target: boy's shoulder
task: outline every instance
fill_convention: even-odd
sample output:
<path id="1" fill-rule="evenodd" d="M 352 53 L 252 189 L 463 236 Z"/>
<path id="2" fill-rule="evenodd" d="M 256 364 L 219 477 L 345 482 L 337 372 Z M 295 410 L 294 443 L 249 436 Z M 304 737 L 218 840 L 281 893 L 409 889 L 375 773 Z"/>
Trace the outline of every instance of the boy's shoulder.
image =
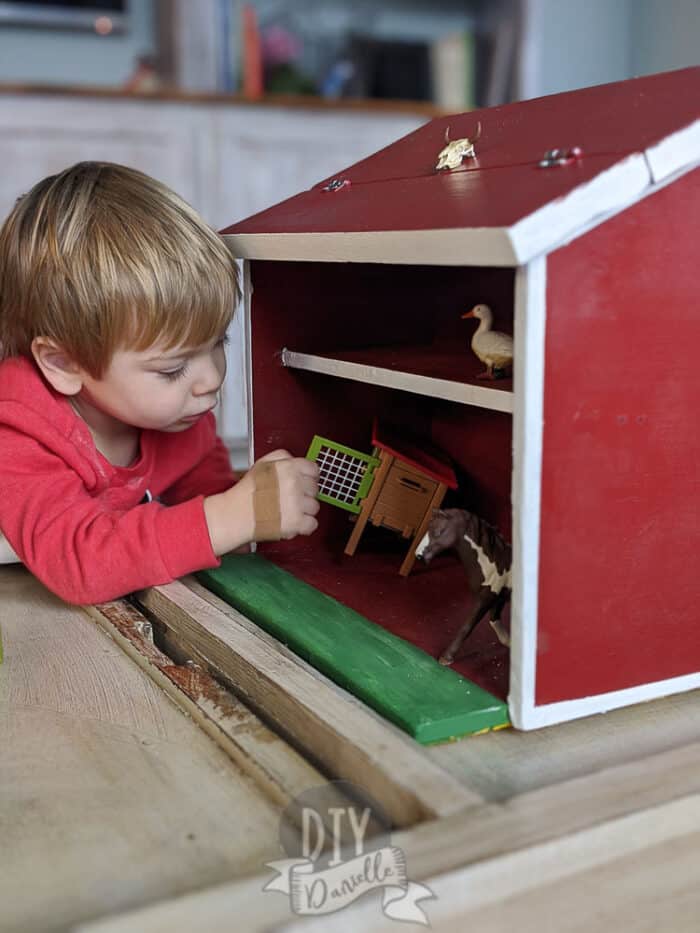
<path id="1" fill-rule="evenodd" d="M 0 423 L 15 424 L 18 417 L 38 421 L 51 426 L 53 430 L 62 433 L 70 430 L 72 422 L 69 405 L 64 398 L 50 389 L 33 362 L 23 357 L 14 357 L 0 361 Z"/>
<path id="2" fill-rule="evenodd" d="M 17 356 L 4 359 L 0 361 L 0 390 L 3 398 L 5 395 L 5 390 L 11 389 L 16 386 L 22 386 L 26 383 L 31 383 L 35 381 L 43 381 L 35 364 L 30 360 L 22 356 Z"/>
<path id="3" fill-rule="evenodd" d="M 31 469 L 37 456 L 45 466 L 45 456 L 56 457 L 80 475 L 87 487 L 93 489 L 108 481 L 87 425 L 76 415 L 66 397 L 54 391 L 45 381 L 33 361 L 23 358 L 12 358 L 0 362 L 0 480 L 13 474 L 18 464 L 25 473 Z"/>

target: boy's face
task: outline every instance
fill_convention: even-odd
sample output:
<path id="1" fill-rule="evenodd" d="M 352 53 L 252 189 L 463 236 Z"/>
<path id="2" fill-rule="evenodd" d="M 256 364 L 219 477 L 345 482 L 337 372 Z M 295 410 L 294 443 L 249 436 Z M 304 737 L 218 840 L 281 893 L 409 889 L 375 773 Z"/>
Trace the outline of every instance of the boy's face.
<path id="1" fill-rule="evenodd" d="M 84 378 L 80 399 L 121 424 L 139 428 L 171 432 L 185 431 L 216 405 L 218 391 L 226 374 L 225 337 L 196 348 L 178 348 L 167 351 L 157 344 L 145 351 L 118 350 L 114 355 L 107 370 L 101 379 Z"/>

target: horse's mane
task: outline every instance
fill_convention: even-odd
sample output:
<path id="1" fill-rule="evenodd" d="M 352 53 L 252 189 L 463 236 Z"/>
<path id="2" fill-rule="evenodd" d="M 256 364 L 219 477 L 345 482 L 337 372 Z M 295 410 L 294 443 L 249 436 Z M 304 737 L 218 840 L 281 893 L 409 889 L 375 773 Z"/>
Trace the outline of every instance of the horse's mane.
<path id="1" fill-rule="evenodd" d="M 511 563 L 511 547 L 499 532 L 497 528 L 476 514 L 465 510 L 444 510 L 448 518 L 451 511 L 458 513 L 459 521 L 464 533 L 494 561 L 499 571 L 507 569 Z"/>

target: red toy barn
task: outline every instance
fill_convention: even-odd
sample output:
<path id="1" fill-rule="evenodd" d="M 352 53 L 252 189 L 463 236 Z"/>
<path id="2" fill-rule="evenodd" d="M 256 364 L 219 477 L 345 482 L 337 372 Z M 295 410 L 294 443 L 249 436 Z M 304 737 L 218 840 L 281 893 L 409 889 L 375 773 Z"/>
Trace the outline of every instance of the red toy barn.
<path id="1" fill-rule="evenodd" d="M 374 416 L 448 454 L 459 479 L 458 505 L 483 515 L 513 541 L 510 659 L 484 622 L 457 669 L 494 693 L 508 694 L 513 725 L 528 729 L 700 686 L 700 518 L 699 513 L 700 295 L 697 234 L 700 215 L 700 69 L 694 68 L 434 120 L 393 145 L 289 200 L 224 231 L 235 255 L 245 258 L 254 456 L 280 446 L 302 454 L 314 433 L 366 450 Z M 380 531 L 350 559 L 341 554 L 349 532 L 347 516 L 325 506 L 317 535 L 266 551 L 289 570 L 437 656 L 465 614 L 467 597 L 462 568 L 448 554 L 400 578 L 402 540 Z M 482 366 L 469 349 L 475 323 L 462 320 L 462 313 L 481 301 L 492 307 L 497 328 L 515 335 L 513 381 L 477 382 L 473 377 Z M 451 140 L 473 135 L 481 122 L 475 157 L 452 170 L 434 170 L 448 128 Z M 543 167 L 545 151 L 580 147 L 580 157 Z"/>

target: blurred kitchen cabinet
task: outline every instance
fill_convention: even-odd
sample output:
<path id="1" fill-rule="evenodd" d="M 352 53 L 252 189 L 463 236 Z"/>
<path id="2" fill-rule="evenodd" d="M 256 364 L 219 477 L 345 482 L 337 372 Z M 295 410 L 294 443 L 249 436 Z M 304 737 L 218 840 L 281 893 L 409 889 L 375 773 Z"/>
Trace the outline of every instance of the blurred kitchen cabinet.
<path id="1" fill-rule="evenodd" d="M 211 97 L 201 102 L 185 97 L 174 99 L 144 99 L 104 93 L 16 93 L 0 90 L 0 163 L 5 168 L 0 178 L 0 216 L 5 216 L 18 196 L 40 178 L 83 159 L 102 159 L 130 165 L 158 178 L 186 198 L 213 226 L 248 216 L 316 183 L 340 163 L 363 158 L 426 122 L 419 110 L 406 112 L 319 107 L 224 104 Z"/>
<path id="2" fill-rule="evenodd" d="M 0 95 L 0 162 L 5 168 L 0 178 L 0 213 L 4 217 L 18 196 L 43 177 L 82 160 L 108 160 L 133 166 L 157 177 L 194 203 L 200 198 L 197 151 L 202 145 L 202 130 L 206 117 L 194 108 L 155 104 L 147 101 L 33 94 Z"/>
<path id="3" fill-rule="evenodd" d="M 425 122 L 424 118 L 383 109 L 376 111 L 324 109 L 291 109 L 251 106 L 236 109 L 234 119 L 229 109 L 213 110 L 207 155 L 211 159 L 206 172 L 208 182 L 203 193 L 202 212 L 216 228 L 229 223 L 226 212 L 232 210 L 238 219 L 242 219 L 311 187 L 346 163 L 349 153 L 354 152 L 361 159 L 410 132 Z"/>

